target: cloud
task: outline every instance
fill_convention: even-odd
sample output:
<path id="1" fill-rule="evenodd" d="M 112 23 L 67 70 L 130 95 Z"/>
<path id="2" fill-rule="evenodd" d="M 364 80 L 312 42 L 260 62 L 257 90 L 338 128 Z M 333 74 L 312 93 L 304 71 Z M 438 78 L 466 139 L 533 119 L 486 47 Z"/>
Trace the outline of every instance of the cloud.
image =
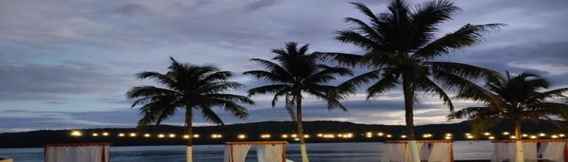
<path id="1" fill-rule="evenodd" d="M 350 4 L 351 0 L 330 1 L 272 0 L 248 0 L 244 1 L 224 0 L 168 0 L 164 1 L 146 0 L 105 1 L 91 0 L 71 1 L 51 0 L 21 0 L 17 1 L 0 1 L 0 84 L 0 110 L 25 110 L 26 112 L 5 112 L 1 123 L 20 123 L 0 125 L 4 130 L 19 130 L 68 127 L 91 127 L 116 124 L 135 124 L 138 116 L 136 112 L 128 108 L 131 104 L 123 97 L 126 90 L 131 86 L 154 83 L 134 80 L 133 75 L 141 71 L 165 71 L 170 55 L 181 61 L 196 64 L 214 64 L 237 73 L 259 67 L 248 60 L 253 57 L 271 58 L 270 49 L 283 47 L 285 41 L 309 42 L 312 51 L 327 51 L 360 52 L 358 48 L 337 42 L 333 39 L 337 30 L 350 28 L 342 19 L 348 16 L 366 18 Z M 552 80 L 555 86 L 568 85 L 567 63 L 568 31 L 564 29 L 568 22 L 568 11 L 563 9 L 568 3 L 564 0 L 535 1 L 531 0 L 479 0 L 475 1 L 455 1 L 463 9 L 453 20 L 439 27 L 445 32 L 450 32 L 465 24 L 502 23 L 508 24 L 502 30 L 488 34 L 484 42 L 441 59 L 474 64 L 502 71 L 509 70 L 514 72 L 535 71 Z M 312 99 L 306 101 L 306 118 L 310 120 L 340 120 L 366 123 L 397 124 L 403 123 L 402 98 L 399 89 L 366 102 L 364 90 L 351 97 L 344 103 L 351 109 L 347 112 L 327 111 L 323 101 Z M 446 122 L 445 115 L 447 111 L 437 99 L 425 95 L 417 106 L 416 115 L 417 124 Z M 258 96 L 259 104 L 251 107 L 251 117 L 245 121 L 288 120 L 287 112 L 280 107 L 270 108 L 271 96 Z M 358 0 L 367 4 L 377 13 L 384 12 L 388 1 L 370 0 Z M 245 83 L 249 87 L 263 83 L 238 75 L 234 78 Z M 245 122 L 221 113 L 228 122 Z M 170 123 L 179 123 L 181 116 L 176 116 Z M 464 107 L 473 103 L 461 102 L 458 107 Z M 77 124 L 63 124 L 72 121 Z M 244 94 L 244 89 L 236 92 Z M 205 122 L 198 118 L 199 123 Z"/>

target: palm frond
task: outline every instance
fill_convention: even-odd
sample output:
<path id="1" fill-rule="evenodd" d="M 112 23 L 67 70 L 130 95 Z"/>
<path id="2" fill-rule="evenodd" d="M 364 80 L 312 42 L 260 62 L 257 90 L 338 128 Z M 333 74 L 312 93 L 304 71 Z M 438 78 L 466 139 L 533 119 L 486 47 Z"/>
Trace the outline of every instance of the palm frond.
<path id="1" fill-rule="evenodd" d="M 426 45 L 414 53 L 413 57 L 419 59 L 430 59 L 441 55 L 448 54 L 451 50 L 455 49 L 459 49 L 473 45 L 478 42 L 479 42 L 483 35 L 483 33 L 497 29 L 503 26 L 503 24 L 494 24 L 474 25 L 468 24 L 454 32 L 446 35 Z"/>

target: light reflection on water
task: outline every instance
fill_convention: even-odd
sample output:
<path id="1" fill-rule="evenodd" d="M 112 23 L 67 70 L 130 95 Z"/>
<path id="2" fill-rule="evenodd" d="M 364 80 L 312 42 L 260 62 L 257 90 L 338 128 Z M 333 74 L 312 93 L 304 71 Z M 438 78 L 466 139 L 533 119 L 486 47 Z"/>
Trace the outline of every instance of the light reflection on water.
<path id="1" fill-rule="evenodd" d="M 382 155 L 380 149 L 380 143 L 328 143 L 324 144 L 309 144 L 308 149 L 311 161 L 318 162 L 350 162 L 354 161 L 361 162 L 376 162 Z M 185 146 L 144 146 L 140 147 L 111 147 L 111 162 L 184 162 L 185 158 Z M 460 141 L 454 143 L 454 156 L 456 160 L 489 159 L 493 148 L 490 142 L 486 141 L 472 142 L 466 142 Z M 39 148 L 32 148 L 30 149 L 0 149 L 0 156 L 5 156 L 14 158 L 16 162 L 43 162 L 43 149 Z M 223 162 L 223 157 L 224 145 L 204 145 L 202 146 L 195 146 L 194 151 L 194 162 Z M 299 161 L 299 149 L 297 145 L 293 144 L 288 147 L 288 158 L 295 161 Z M 247 162 L 255 162 L 256 157 L 254 151 L 250 151 Z"/>

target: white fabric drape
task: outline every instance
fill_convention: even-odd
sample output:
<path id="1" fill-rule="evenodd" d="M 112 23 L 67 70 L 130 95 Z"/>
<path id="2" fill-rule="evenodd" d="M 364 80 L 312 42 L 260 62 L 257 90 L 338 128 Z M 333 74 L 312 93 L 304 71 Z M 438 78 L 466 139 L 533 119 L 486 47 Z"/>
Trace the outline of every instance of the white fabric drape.
<path id="1" fill-rule="evenodd" d="M 424 143 L 423 142 L 422 147 L 420 150 L 420 157 L 421 161 L 428 161 L 428 160 L 432 153 L 432 149 L 434 145 L 434 143 Z"/>
<path id="2" fill-rule="evenodd" d="M 270 144 L 266 145 L 258 145 L 257 148 L 257 152 L 258 162 L 282 162 L 284 161 L 283 153 L 284 149 L 282 144 Z"/>
<path id="3" fill-rule="evenodd" d="M 492 162 L 513 162 L 514 160 L 515 143 L 495 143 L 494 146 L 495 146 L 494 153 L 494 158 Z"/>
<path id="4" fill-rule="evenodd" d="M 46 148 L 46 162 L 108 162 L 108 146 L 50 146 Z"/>
<path id="5" fill-rule="evenodd" d="M 409 143 L 408 145 L 407 143 L 405 148 L 406 148 L 404 152 L 405 156 L 404 155 L 405 161 L 403 162 L 414 162 L 413 158 L 412 160 L 412 154 L 410 146 L 409 148 Z M 419 150 L 422 150 L 423 143 L 418 143 L 418 142 L 416 143 L 418 152 L 420 157 L 418 158 L 422 159 L 421 155 L 420 154 L 421 151 Z"/>
<path id="6" fill-rule="evenodd" d="M 451 162 L 452 160 L 451 155 L 452 157 L 452 150 L 451 143 L 433 143 L 430 150 L 431 150 L 429 155 L 428 162 Z"/>
<path id="7" fill-rule="evenodd" d="M 239 144 L 237 145 L 227 145 L 225 149 L 225 162 L 245 162 L 246 157 L 251 147 L 251 145 L 249 144 Z"/>
<path id="8" fill-rule="evenodd" d="M 495 143 L 494 157 L 493 162 L 514 162 L 515 160 L 516 151 L 515 144 L 514 142 L 507 142 L 505 143 Z M 533 162 L 537 161 L 537 144 L 533 142 L 524 142 L 523 145 L 524 158 L 525 162 Z"/>
<path id="9" fill-rule="evenodd" d="M 529 143 L 523 143 L 524 155 L 525 162 L 536 162 L 537 160 L 537 143 L 533 142 Z"/>
<path id="10" fill-rule="evenodd" d="M 547 142 L 543 145 L 544 146 L 543 148 L 542 155 L 543 159 L 549 160 L 553 162 L 563 162 L 564 160 L 564 154 L 566 142 Z"/>
<path id="11" fill-rule="evenodd" d="M 381 149 L 383 153 L 383 155 L 381 158 L 380 162 L 404 162 L 405 159 L 406 145 L 405 143 L 386 143 L 382 145 Z"/>

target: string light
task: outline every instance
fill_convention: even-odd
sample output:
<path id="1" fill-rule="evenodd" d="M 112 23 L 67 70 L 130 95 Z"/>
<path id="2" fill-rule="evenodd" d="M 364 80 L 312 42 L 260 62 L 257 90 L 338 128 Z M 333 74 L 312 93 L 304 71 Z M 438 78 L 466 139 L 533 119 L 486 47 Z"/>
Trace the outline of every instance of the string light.
<path id="1" fill-rule="evenodd" d="M 164 138 L 166 136 L 164 134 L 160 134 L 159 133 L 158 138 Z"/>
<path id="2" fill-rule="evenodd" d="M 493 136 L 489 136 L 488 139 L 493 140 L 496 138 Z"/>
<path id="3" fill-rule="evenodd" d="M 132 137 L 136 137 L 138 135 L 135 133 L 130 133 L 129 136 Z"/>
<path id="4" fill-rule="evenodd" d="M 123 133 L 119 133 L 118 136 L 120 137 L 124 137 L 126 135 Z"/>
<path id="5" fill-rule="evenodd" d="M 97 133 L 92 133 L 93 138 L 94 137 L 98 137 L 100 135 Z"/>
<path id="6" fill-rule="evenodd" d="M 107 132 L 103 132 L 102 135 L 102 136 L 106 136 L 104 137 L 111 135 Z"/>
<path id="7" fill-rule="evenodd" d="M 529 137 L 531 138 L 529 139 L 537 139 L 537 136 L 533 135 Z"/>
<path id="8" fill-rule="evenodd" d="M 376 134 L 380 137 L 384 136 L 384 133 L 382 132 L 380 132 Z M 390 137 L 389 136 L 389 138 L 390 138 Z"/>
<path id="9" fill-rule="evenodd" d="M 392 138 L 392 135 L 391 134 L 387 134 L 386 137 L 388 138 Z"/>
<path id="10" fill-rule="evenodd" d="M 147 138 L 151 137 L 151 135 L 147 133 L 143 135 L 145 136 L 143 137 Z"/>
<path id="11" fill-rule="evenodd" d="M 373 137 L 373 133 L 371 132 L 366 132 L 366 137 L 368 138 L 372 138 Z"/>
<path id="12" fill-rule="evenodd" d="M 269 134 L 262 134 L 260 137 L 263 139 L 267 139 L 271 138 L 271 135 Z"/>
<path id="13" fill-rule="evenodd" d="M 506 131 L 501 134 L 505 135 L 510 135 L 510 133 Z"/>
<path id="14" fill-rule="evenodd" d="M 219 139 L 223 137 L 222 136 L 221 134 L 213 134 L 212 133 L 211 138 L 215 139 Z"/>
<path id="15" fill-rule="evenodd" d="M 402 138 L 404 139 L 408 137 L 405 135 L 401 135 L 401 139 Z"/>
<path id="16" fill-rule="evenodd" d="M 538 136 L 543 137 L 547 136 L 546 135 L 545 133 L 539 133 Z"/>
<path id="17" fill-rule="evenodd" d="M 201 136 L 199 134 L 195 134 L 194 133 L 193 138 L 199 138 Z"/>
<path id="18" fill-rule="evenodd" d="M 557 139 L 559 137 L 556 135 L 552 135 L 551 138 L 553 139 Z"/>
<path id="19" fill-rule="evenodd" d="M 565 134 L 561 134 L 557 135 L 560 137 L 565 137 Z"/>
<path id="20" fill-rule="evenodd" d="M 183 135 L 184 140 L 185 139 L 189 139 L 190 136 L 188 135 Z"/>
<path id="21" fill-rule="evenodd" d="M 246 135 L 244 134 L 240 134 L 236 137 L 239 139 L 246 139 Z"/>
<path id="22" fill-rule="evenodd" d="M 175 138 L 176 136 L 176 135 L 172 133 L 171 135 L 170 133 L 168 137 L 171 138 Z"/>
<path id="23" fill-rule="evenodd" d="M 287 134 L 284 134 L 280 136 L 285 139 L 289 137 L 288 136 Z"/>
<path id="24" fill-rule="evenodd" d="M 72 131 L 70 134 L 71 136 L 78 137 L 82 136 L 84 134 L 80 131 L 75 130 L 77 131 Z"/>
<path id="25" fill-rule="evenodd" d="M 486 132 L 485 131 L 484 136 L 491 136 L 491 133 L 490 132 Z"/>

